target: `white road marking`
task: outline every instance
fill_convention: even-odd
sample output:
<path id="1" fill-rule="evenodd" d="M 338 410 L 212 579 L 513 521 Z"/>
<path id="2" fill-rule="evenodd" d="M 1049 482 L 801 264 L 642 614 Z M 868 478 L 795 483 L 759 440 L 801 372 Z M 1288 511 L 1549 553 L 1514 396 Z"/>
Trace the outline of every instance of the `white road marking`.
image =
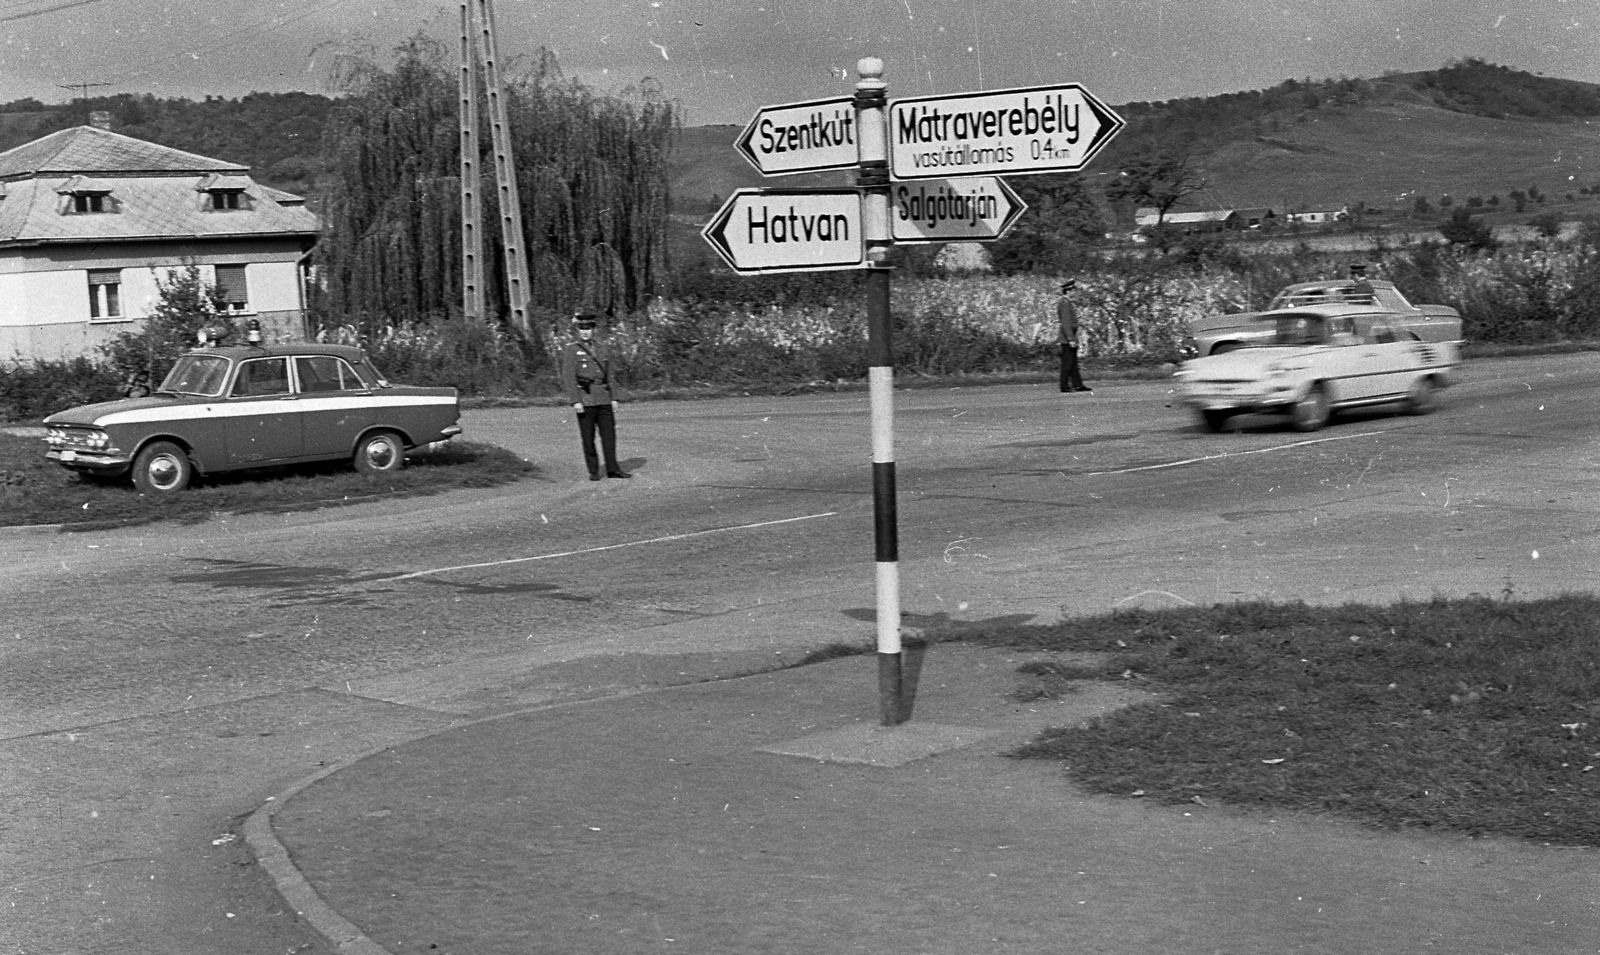
<path id="1" fill-rule="evenodd" d="M 1381 431 L 1343 435 L 1300 441 L 1272 447 L 1211 455 L 1154 465 L 1150 465 L 1117 470 L 1090 472 L 1087 476 L 1096 476 L 1122 474 L 1170 468 L 1239 456 L 1264 453 L 1323 443 L 1384 434 L 1389 432 Z"/>
<path id="2" fill-rule="evenodd" d="M 589 554 L 623 548 L 681 540 L 731 531 L 753 529 L 834 516 L 839 512 L 825 512 L 806 516 L 717 528 L 563 552 L 430 569 L 376 579 L 382 582 L 396 581 L 455 571 L 502 566 L 526 562 Z"/>

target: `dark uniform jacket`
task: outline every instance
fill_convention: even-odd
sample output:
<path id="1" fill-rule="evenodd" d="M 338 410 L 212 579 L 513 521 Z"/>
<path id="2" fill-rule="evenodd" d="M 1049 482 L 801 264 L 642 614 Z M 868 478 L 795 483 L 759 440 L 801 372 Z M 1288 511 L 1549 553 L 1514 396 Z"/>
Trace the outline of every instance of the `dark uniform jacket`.
<path id="1" fill-rule="evenodd" d="M 569 404 L 582 404 L 586 406 L 607 405 L 615 399 L 609 375 L 609 360 L 607 354 L 599 344 L 592 340 L 586 343 L 581 341 L 570 342 L 562 349 L 561 376 L 563 385 L 568 395 Z"/>
<path id="2" fill-rule="evenodd" d="M 1069 300 L 1063 297 L 1057 302 L 1057 314 L 1060 327 L 1060 340 L 1062 344 L 1076 347 L 1078 342 L 1079 324 L 1075 308 Z"/>

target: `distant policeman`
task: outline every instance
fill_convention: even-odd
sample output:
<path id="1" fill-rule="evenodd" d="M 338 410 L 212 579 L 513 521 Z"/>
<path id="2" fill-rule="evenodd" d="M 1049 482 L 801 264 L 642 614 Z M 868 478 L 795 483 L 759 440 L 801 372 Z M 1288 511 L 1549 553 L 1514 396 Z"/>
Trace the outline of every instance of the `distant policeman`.
<path id="1" fill-rule="evenodd" d="M 619 403 L 615 398 L 608 355 L 601 344 L 593 340 L 598 319 L 594 313 L 583 312 L 575 316 L 572 324 L 577 338 L 564 346 L 561 358 L 561 382 L 577 415 L 583 454 L 590 481 L 601 479 L 600 460 L 596 453 L 595 436 L 598 431 L 607 477 L 623 479 L 632 478 L 617 463 L 614 412 Z"/>

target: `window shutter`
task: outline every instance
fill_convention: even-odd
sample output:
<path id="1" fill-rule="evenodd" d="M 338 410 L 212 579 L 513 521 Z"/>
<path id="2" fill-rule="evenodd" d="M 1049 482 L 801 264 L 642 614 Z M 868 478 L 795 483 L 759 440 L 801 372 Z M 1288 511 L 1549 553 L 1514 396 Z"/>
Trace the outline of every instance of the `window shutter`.
<path id="1" fill-rule="evenodd" d="M 246 265 L 216 265 L 215 270 L 215 284 L 219 297 L 230 311 L 247 311 L 249 299 L 246 278 Z"/>

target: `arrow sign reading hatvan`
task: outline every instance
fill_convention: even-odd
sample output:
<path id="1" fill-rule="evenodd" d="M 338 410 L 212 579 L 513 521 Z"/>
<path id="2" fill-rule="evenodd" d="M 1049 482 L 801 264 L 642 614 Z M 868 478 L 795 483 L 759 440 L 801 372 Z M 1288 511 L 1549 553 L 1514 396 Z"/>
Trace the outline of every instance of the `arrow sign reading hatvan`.
<path id="1" fill-rule="evenodd" d="M 987 174 L 1004 175 L 1081 170 L 1126 124 L 1116 113 L 1076 83 L 1059 86 L 910 98 L 891 101 L 889 111 L 890 174 L 894 179 L 911 180 Z"/>
<path id="2" fill-rule="evenodd" d="M 1027 206 L 1004 180 L 994 177 L 973 177 L 961 179 L 945 179 L 893 184 L 890 191 L 890 213 L 892 237 L 896 243 L 918 243 L 995 240 L 1003 236 Z"/>
<path id="3" fill-rule="evenodd" d="M 755 168 L 765 175 L 782 175 L 856 167 L 859 161 L 853 100 L 847 97 L 762 107 L 736 141 L 736 147 Z"/>
<path id="4" fill-rule="evenodd" d="M 862 234 L 861 194 L 854 190 L 740 189 L 729 198 L 701 233 L 735 271 L 748 274 L 795 271 L 815 271 L 860 268 L 865 267 L 865 246 Z"/>

